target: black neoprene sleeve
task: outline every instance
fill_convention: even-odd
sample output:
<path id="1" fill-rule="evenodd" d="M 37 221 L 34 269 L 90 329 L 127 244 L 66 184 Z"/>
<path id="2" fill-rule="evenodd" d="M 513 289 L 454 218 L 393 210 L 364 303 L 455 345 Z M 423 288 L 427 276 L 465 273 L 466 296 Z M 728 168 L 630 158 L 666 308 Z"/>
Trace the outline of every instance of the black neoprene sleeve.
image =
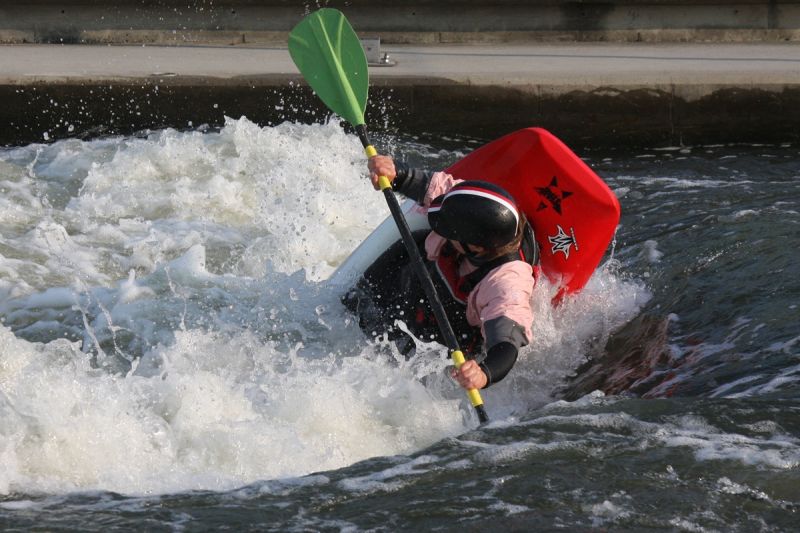
<path id="1" fill-rule="evenodd" d="M 400 162 L 395 162 L 396 176 L 392 183 L 392 189 L 422 205 L 433 173 L 430 171 L 412 168 L 409 168 L 407 164 Z"/>
<path id="2" fill-rule="evenodd" d="M 518 348 L 513 344 L 509 342 L 501 342 L 491 347 L 487 352 L 486 358 L 479 365 L 486 375 L 488 379 L 486 387 L 503 379 L 515 364 L 518 354 Z"/>

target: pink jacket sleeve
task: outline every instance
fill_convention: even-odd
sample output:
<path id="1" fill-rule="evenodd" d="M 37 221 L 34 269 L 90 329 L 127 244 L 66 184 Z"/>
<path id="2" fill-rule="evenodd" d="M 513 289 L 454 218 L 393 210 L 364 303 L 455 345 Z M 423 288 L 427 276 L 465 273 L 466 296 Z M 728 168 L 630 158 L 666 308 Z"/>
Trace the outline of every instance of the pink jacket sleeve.
<path id="1" fill-rule="evenodd" d="M 467 317 L 469 323 L 481 327 L 484 337 L 483 325 L 490 320 L 503 316 L 512 320 L 524 328 L 528 343 L 532 337 L 531 327 L 533 320 L 533 314 L 530 302 L 534 284 L 531 265 L 521 261 L 513 261 L 502 265 L 491 271 L 473 290 L 468 300 Z"/>
<path id="2" fill-rule="evenodd" d="M 433 199 L 448 192 L 455 185 L 463 181 L 455 178 L 451 175 L 444 172 L 435 172 L 431 178 L 424 200 L 424 207 L 429 207 Z"/>
<path id="3" fill-rule="evenodd" d="M 448 192 L 454 186 L 464 180 L 459 180 L 444 172 L 437 172 L 433 174 L 424 199 L 424 205 L 426 212 L 433 199 Z M 427 237 L 425 243 L 425 247 L 427 259 L 433 261 L 438 257 L 442 247 L 447 240 L 434 232 L 431 232 Z"/>
<path id="4" fill-rule="evenodd" d="M 485 339 L 483 325 L 488 321 L 503 316 L 519 324 L 524 330 L 526 338 L 530 342 L 532 335 L 531 326 L 534 318 L 530 302 L 533 287 L 535 282 L 531 265 L 521 261 L 513 261 L 502 265 L 493 270 L 473 289 L 468 300 L 467 313 L 468 322 L 475 326 L 480 326 Z M 432 177 L 424 199 L 424 208 L 429 207 L 433 199 L 447 192 L 454 186 L 462 181 L 444 172 L 435 172 Z M 436 260 L 446 240 L 432 231 L 426 238 L 425 247 L 428 260 Z"/>

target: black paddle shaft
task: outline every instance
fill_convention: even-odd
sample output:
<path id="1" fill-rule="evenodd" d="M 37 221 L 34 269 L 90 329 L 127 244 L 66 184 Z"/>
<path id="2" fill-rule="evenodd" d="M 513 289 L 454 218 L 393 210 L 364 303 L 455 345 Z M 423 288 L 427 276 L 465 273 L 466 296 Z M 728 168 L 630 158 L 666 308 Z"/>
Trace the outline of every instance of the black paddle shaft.
<path id="1" fill-rule="evenodd" d="M 434 285 L 433 281 L 421 255 L 398 201 L 391 188 L 387 188 L 382 190 L 385 198 L 409 256 L 411 265 L 425 293 L 435 317 L 440 331 L 450 351 L 460 351 L 459 344 Z M 356 127 L 357 132 L 364 147 L 371 146 L 364 124 Z M 481 423 L 488 422 L 488 416 L 483 405 L 475 405 L 475 409 Z"/>
<path id="2" fill-rule="evenodd" d="M 391 188 L 387 188 L 382 191 L 410 258 L 411 265 L 429 301 L 441 333 L 449 350 L 460 350 L 458 341 L 448 319 L 429 272 L 425 265 L 422 257 L 395 194 Z M 359 137 L 364 147 L 371 145 L 364 126 L 357 126 Z"/>

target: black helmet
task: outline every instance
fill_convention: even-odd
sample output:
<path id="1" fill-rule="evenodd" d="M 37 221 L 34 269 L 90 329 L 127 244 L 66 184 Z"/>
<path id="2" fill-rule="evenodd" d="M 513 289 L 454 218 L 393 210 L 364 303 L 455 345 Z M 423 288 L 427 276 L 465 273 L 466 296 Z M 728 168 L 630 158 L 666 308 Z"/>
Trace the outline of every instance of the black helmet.
<path id="1" fill-rule="evenodd" d="M 431 227 L 436 233 L 448 239 L 488 248 L 497 248 L 512 242 L 516 236 L 519 219 L 519 213 L 513 197 L 502 188 L 491 183 L 480 181 L 463 181 L 454 186 L 449 192 L 434 199 L 428 211 L 428 220 Z"/>

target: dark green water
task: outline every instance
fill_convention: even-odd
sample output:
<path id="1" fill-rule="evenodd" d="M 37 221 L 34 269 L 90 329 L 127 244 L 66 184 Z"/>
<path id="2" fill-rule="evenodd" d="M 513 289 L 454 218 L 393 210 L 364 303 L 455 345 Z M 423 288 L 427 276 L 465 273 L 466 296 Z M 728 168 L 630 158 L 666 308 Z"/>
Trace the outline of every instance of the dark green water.
<path id="1" fill-rule="evenodd" d="M 173 145 L 189 141 L 178 135 L 154 141 L 142 154 L 90 143 L 55 146 L 49 154 L 29 148 L 3 154 L 6 198 L 2 253 L 4 334 L 0 348 L 0 526 L 5 530 L 41 530 L 488 531 L 797 531 L 800 518 L 800 151 L 796 146 L 703 146 L 625 153 L 580 153 L 619 196 L 624 211 L 611 258 L 584 298 L 560 314 L 540 316 L 539 340 L 522 358 L 506 387 L 485 392 L 493 423 L 479 429 L 460 396 L 435 379 L 441 368 L 380 366 L 381 348 L 366 347 L 319 282 L 290 273 L 295 265 L 310 269 L 303 247 L 290 239 L 295 230 L 319 257 L 352 246 L 348 236 L 315 240 L 331 223 L 322 216 L 281 233 L 280 221 L 317 196 L 293 198 L 290 179 L 282 187 L 285 204 L 254 204 L 255 217 L 275 212 L 269 228 L 280 240 L 250 248 L 259 230 L 213 204 L 199 211 L 188 205 L 102 215 L 104 191 L 119 189 L 114 201 L 136 203 L 138 178 L 160 199 L 171 194 L 132 172 L 147 160 L 180 158 Z M 210 171 L 230 178 L 218 191 L 230 191 L 236 172 L 255 173 L 254 167 L 230 168 L 247 157 L 245 140 L 200 139 Z M 416 162 L 443 167 L 474 144 L 456 140 L 434 146 L 408 139 L 395 142 L 395 150 Z M 58 263 L 57 253 L 37 257 L 36 247 L 58 238 L 49 221 L 65 227 L 76 252 L 85 244 L 105 252 Z M 87 192 L 93 164 L 110 166 L 115 160 L 130 178 Z M 259 272 L 243 267 L 255 251 L 274 250 L 282 244 L 293 249 L 284 266 L 279 253 Z M 167 232 L 184 244 L 146 264 L 147 234 L 163 244 Z M 349 144 L 331 128 L 282 135 Z M 128 267 L 133 268 L 145 296 L 123 298 Z M 196 242 L 205 244 L 204 273 L 182 253 Z M 85 363 L 62 340 L 75 338 L 94 359 Z M 102 258 L 112 265 L 93 275 L 88 267 Z M 75 215 L 91 207 L 96 215 L 88 222 Z M 39 212 L 9 216 L 15 205 Z M 276 154 L 253 156 L 261 168 Z M 327 154 L 326 166 L 350 169 Z M 115 255 L 140 259 L 114 266 Z M 158 268 L 158 261 L 173 261 L 169 274 Z M 355 210 L 349 207 L 334 214 L 343 221 Z M 135 372 L 125 374 L 137 357 L 144 360 Z M 143 371 L 155 354 L 158 371 Z M 67 440 L 84 442 L 67 454 Z M 89 288 L 74 289 L 76 278 Z"/>

